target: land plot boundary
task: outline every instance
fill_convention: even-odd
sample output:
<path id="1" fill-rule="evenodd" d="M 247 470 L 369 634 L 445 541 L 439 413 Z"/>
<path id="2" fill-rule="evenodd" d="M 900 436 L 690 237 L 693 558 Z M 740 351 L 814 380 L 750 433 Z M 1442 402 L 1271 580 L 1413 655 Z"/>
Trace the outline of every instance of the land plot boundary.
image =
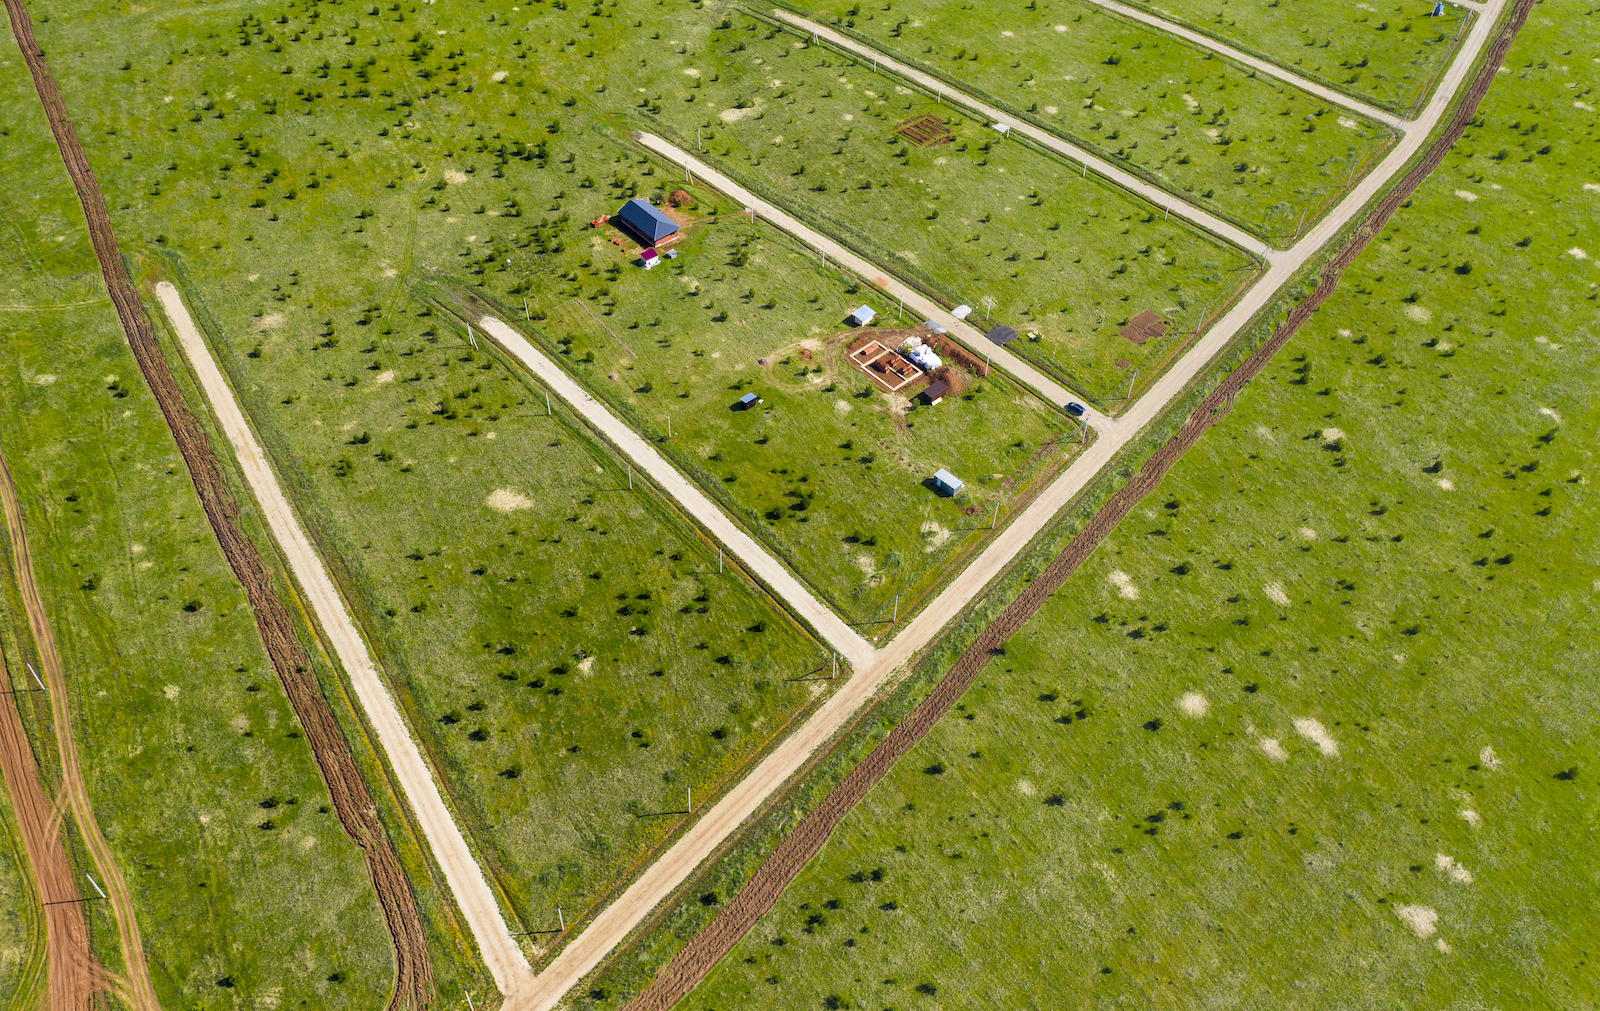
<path id="1" fill-rule="evenodd" d="M 990 659 L 1031 618 L 1128 513 L 1157 486 L 1176 461 L 1228 412 L 1240 391 L 1303 326 L 1332 293 L 1348 267 L 1447 154 L 1466 129 L 1535 0 L 1518 0 L 1509 24 L 1492 45 L 1486 61 L 1448 127 L 1422 158 L 1383 198 L 1322 269 L 1316 289 L 1299 301 L 1269 339 L 1205 397 L 1178 431 L 1106 503 L 1039 576 L 976 639 L 923 701 L 782 841 L 731 903 L 685 946 L 645 991 L 628 1004 L 629 1011 L 663 1011 L 683 996 L 749 931 L 825 842 L 832 831 L 900 757 L 909 751 L 956 702 Z"/>
<path id="2" fill-rule="evenodd" d="M 659 136 L 641 131 L 634 137 L 641 147 L 691 168 L 700 170 L 707 185 L 726 195 L 751 202 L 768 204 L 760 214 L 781 233 L 811 249 L 825 250 L 823 243 L 831 244 L 837 267 L 885 296 L 911 303 L 915 315 L 933 322 L 936 315 L 943 312 L 946 336 L 959 341 L 972 356 L 982 347 L 988 370 L 996 358 L 1000 361 L 1000 370 L 1013 382 L 1058 410 L 1081 396 L 1064 387 L 1003 347 L 981 345 L 982 334 L 944 309 L 945 300 L 929 297 L 915 286 L 901 280 L 897 272 L 880 267 L 850 246 L 813 228 L 783 206 L 746 189 L 742 196 L 735 191 L 745 189 L 739 180 L 703 163 L 681 147 Z M 1105 428 L 1111 420 L 1092 410 L 1081 419 L 1093 427 Z M 860 262 L 855 264 L 844 262 L 847 257 Z M 925 304 L 917 306 L 917 298 L 925 299 Z M 963 338 L 954 338 L 954 333 L 963 333 Z"/>
<path id="3" fill-rule="evenodd" d="M 216 459 L 234 500 L 249 503 L 239 514 L 241 525 L 259 548 L 274 582 L 273 591 L 298 620 L 300 647 L 317 658 L 306 671 L 328 705 L 370 790 L 380 794 L 375 814 L 398 851 L 396 856 L 415 870 L 406 877 L 417 900 L 422 901 L 420 880 L 431 886 L 436 904 L 429 907 L 435 931 L 454 947 L 458 963 L 471 963 L 471 971 L 488 972 L 472 931 L 394 763 L 348 669 L 331 645 L 331 635 L 296 573 L 283 545 L 273 534 L 261 502 L 234 453 Z M 227 362 L 234 348 L 216 334 L 224 329 L 211 313 L 198 285 L 191 280 L 184 258 L 170 250 L 158 251 L 159 266 L 145 265 L 148 279 L 176 278 L 191 322 L 217 364 L 221 380 L 238 400 L 234 379 Z M 152 332 L 162 354 L 175 365 L 172 376 L 186 402 L 198 408 L 190 414 L 209 438 L 227 443 L 228 437 L 170 318 L 161 313 Z M 308 521 L 307 496 L 283 496 L 300 529 L 312 540 L 329 576 L 342 594 L 348 593 L 351 575 L 338 551 L 329 552 L 316 524 Z M 247 427 L 271 465 L 276 433 L 242 410 Z M 375 639 L 369 637 L 363 615 L 352 609 L 346 613 L 357 623 L 375 659 L 383 661 Z M 304 476 L 294 469 L 272 466 L 279 482 L 299 488 Z"/>
<path id="4" fill-rule="evenodd" d="M 973 102 L 989 103 L 997 110 L 1089 155 L 1168 195 L 1172 209 L 1182 205 L 1212 217 L 1263 243 L 1274 252 L 1284 252 L 1273 244 L 1280 236 L 1266 236 L 1219 202 L 1202 206 L 1189 197 L 1173 192 L 1169 186 L 1137 164 L 1121 159 L 1093 141 L 1064 133 L 1043 123 L 1030 113 L 972 83 L 955 80 L 939 68 L 885 45 L 844 24 L 814 22 L 879 54 L 889 61 L 874 64 L 875 73 L 891 76 L 926 94 L 927 84 L 909 77 L 891 64 L 899 62 L 948 86 L 936 95 L 939 101 L 948 96 L 969 114 L 986 121 L 995 119 L 976 107 Z M 782 17 L 774 17 L 748 6 L 741 6 L 740 11 L 812 44 L 823 46 L 861 66 L 871 64 L 871 58 L 845 48 L 816 33 L 812 42 L 802 27 Z M 1071 158 L 1134 199 L 1150 201 L 1081 158 Z M 780 11 L 799 19 L 813 23 L 812 15 L 789 0 L 769 0 Z M 1183 214 L 1187 223 L 1221 241 L 1253 253 L 1248 247 Z M 1242 74 L 1253 76 L 1258 72 L 1210 49 L 1204 50 Z M 1379 158 L 1398 138 L 1401 132 L 1381 121 L 1391 136 L 1385 148 L 1372 154 Z M 1282 85 L 1319 102 L 1325 100 L 1289 82 L 1281 81 Z M 1115 11 L 1097 8 L 1108 17 L 1120 17 Z M 1149 201 L 1158 212 L 1168 207 Z M 1336 204 L 1341 191 L 1332 197 L 1330 204 Z M 1021 134 L 1006 134 L 1014 139 L 1021 139 Z M 1058 152 L 1057 157 L 1072 157 Z"/>
<path id="5" fill-rule="evenodd" d="M 651 431 L 655 423 L 626 404 L 592 388 L 564 362 L 558 345 L 545 330 L 484 296 L 455 289 L 446 289 L 443 297 L 461 300 L 457 306 L 446 305 L 443 298 L 435 297 L 435 304 L 466 326 L 470 317 L 464 314 L 466 309 L 497 320 L 531 343 L 570 380 L 621 421 L 639 438 L 648 442 L 665 441 Z M 825 633 L 801 613 L 726 542 L 721 539 L 698 518 L 686 512 L 682 504 L 642 467 L 633 471 L 635 480 L 647 481 L 677 521 L 693 529 L 702 541 L 724 552 L 727 564 L 736 565 L 743 578 L 760 594 L 800 626 L 808 636 L 845 656 L 847 643 L 833 643 Z M 725 499 L 717 481 L 701 469 L 685 466 L 685 461 L 662 454 L 679 474 L 688 480 L 718 507 L 718 511 L 773 559 L 812 596 L 845 625 L 852 625 L 821 589 L 793 567 L 762 530 L 754 529 L 739 515 L 737 504 Z M 581 426 L 584 434 L 606 448 L 624 468 L 633 467 L 633 457 L 573 406 L 569 405 L 574 423 Z M 516 373 L 520 382 L 548 389 L 548 385 L 495 336 L 478 329 L 505 359 L 502 364 Z"/>
<path id="6" fill-rule="evenodd" d="M 1416 109 L 1431 97 L 1467 36 L 1472 20 L 1482 15 L 1481 10 L 1461 3 L 1463 18 L 1467 23 L 1450 45 L 1449 54 L 1440 71 L 1424 83 L 1405 101 L 1387 101 L 1355 94 L 1335 79 L 1300 68 L 1291 69 L 1279 56 L 1208 28 L 1205 24 L 1174 16 L 1171 12 L 1157 7 L 1148 0 L 1119 0 L 1125 5 L 1158 20 L 1190 31 L 1247 55 L 1275 65 L 1294 75 L 1378 108 L 1410 120 Z"/>
<path id="7" fill-rule="evenodd" d="M 263 644 L 300 720 L 343 827 L 363 853 L 394 947 L 397 980 L 390 1008 L 423 1007 L 429 1002 L 433 973 L 416 903 L 389 841 L 376 820 L 365 785 L 327 705 L 308 678 L 287 612 L 273 592 L 262 557 L 239 525 L 237 511 L 206 435 L 184 404 L 120 254 L 105 201 L 44 56 L 33 35 L 23 0 L 5 0 L 13 31 L 32 76 L 59 153 L 79 199 L 97 261 L 126 338 L 144 378 L 156 400 L 229 565 L 245 591 Z M 126 957 L 143 959 L 142 950 Z"/>
<path id="8" fill-rule="evenodd" d="M 739 504 L 728 498 L 720 480 L 687 457 L 659 453 L 672 467 L 717 507 L 721 515 L 749 537 L 837 619 L 855 630 L 879 622 L 876 616 L 846 618 L 848 612 L 788 561 L 781 547 L 768 538 L 766 532 L 743 516 Z M 637 437 L 652 444 L 665 441 L 654 429 L 655 421 L 642 416 L 629 405 L 588 384 L 565 363 L 555 343 L 545 331 L 480 295 L 455 292 L 455 296 L 493 311 L 485 312 L 529 341 L 568 378 L 630 428 Z M 937 589 L 961 574 L 986 541 L 969 537 L 951 550 L 938 567 L 929 567 L 923 578 L 937 572 L 937 578 L 921 596 L 912 598 L 898 616 L 901 628 L 937 597 Z M 1050 467 L 1038 471 L 1006 510 L 989 530 L 1003 532 L 1071 461 L 1063 450 Z M 1012 376 L 1002 373 L 1001 377 L 1014 387 L 1014 392 L 1049 406 L 1049 401 Z M 792 611 L 791 605 L 777 591 L 747 567 L 747 571 L 779 605 Z M 631 457 L 608 438 L 604 440 L 622 457 Z M 829 638 L 813 628 L 820 639 L 828 642 Z M 663 498 L 677 499 L 662 492 Z"/>

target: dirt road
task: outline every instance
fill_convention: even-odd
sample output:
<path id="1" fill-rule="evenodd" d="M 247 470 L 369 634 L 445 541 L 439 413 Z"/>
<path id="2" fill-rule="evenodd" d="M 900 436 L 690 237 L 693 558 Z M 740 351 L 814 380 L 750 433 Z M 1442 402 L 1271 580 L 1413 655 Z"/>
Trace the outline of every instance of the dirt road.
<path id="1" fill-rule="evenodd" d="M 1398 209 L 1442 160 L 1470 122 L 1534 0 L 1519 0 L 1510 23 L 1497 39 L 1456 116 L 1420 162 L 1381 201 L 1332 258 L 1313 292 L 1299 302 L 1271 338 L 1205 398 L 1178 432 L 1147 460 L 1135 478 L 1116 492 L 1085 527 L 1036 579 L 981 633 L 929 695 L 783 840 L 734 899 L 672 959 L 648 988 L 627 1006 L 627 1011 L 666 1011 L 691 989 L 755 925 L 853 807 L 920 740 L 962 695 L 994 654 L 1043 606 L 1111 530 L 1147 495 L 1154 491 L 1173 464 L 1229 411 L 1238 393 L 1311 317 L 1336 288 L 1344 272 Z"/>
<path id="2" fill-rule="evenodd" d="M 711 186 L 826 256 L 830 260 L 898 299 L 921 318 L 939 323 L 954 338 L 1055 405 L 1086 399 L 1053 381 L 1013 352 L 989 342 L 977 327 L 958 319 L 922 292 L 898 280 L 892 273 L 862 258 L 838 242 L 803 223 L 779 207 L 755 195 L 734 180 L 661 137 L 640 131 L 633 136 L 641 145 L 687 168 L 697 180 Z M 1112 421 L 1090 407 L 1084 418 L 1094 428 L 1104 430 Z"/>
<path id="3" fill-rule="evenodd" d="M 493 892 L 442 798 L 439 789 L 394 700 L 380 678 L 354 622 L 320 559 L 290 506 L 231 389 L 173 284 L 161 281 L 155 290 L 272 532 L 356 692 L 417 819 L 502 993 L 511 993 L 531 975 L 526 959 L 511 937 Z"/>
<path id="4" fill-rule="evenodd" d="M 47 964 L 47 1005 L 50 1011 L 90 1011 L 95 991 L 102 985 L 102 972 L 90 953 L 87 926 L 77 881 L 66 854 L 57 819 L 39 781 L 37 769 L 11 694 L 0 695 L 0 766 L 27 857 L 31 880 L 44 914 Z M 8 671 L 8 685 L 20 688 L 32 680 L 26 673 Z"/>
<path id="5" fill-rule="evenodd" d="M 51 706 L 61 778 L 61 788 L 108 897 L 122 949 L 124 972 L 114 977 L 92 971 L 87 948 L 78 952 L 76 931 L 84 926 L 81 906 L 71 924 L 63 923 L 61 956 L 67 963 L 61 970 L 71 977 L 62 981 L 74 996 L 62 1007 L 77 1007 L 76 994 L 85 979 L 100 978 L 114 989 L 121 1000 L 139 1011 L 159 1011 L 130 894 L 114 855 L 97 822 L 83 779 L 72 731 L 72 717 L 65 676 L 55 645 L 49 619 L 35 580 L 17 492 L 5 459 L 0 455 L 0 499 L 9 533 L 14 569 Z M 64 881 L 58 878 L 62 870 L 48 853 L 40 867 L 51 875 L 38 877 L 42 887 L 48 880 L 57 892 L 77 888 L 69 867 Z M 11 695 L 6 695 L 4 704 L 22 749 L 27 753 Z M 51 957 L 52 1002 L 55 1000 L 56 961 Z M 52 820 L 51 839 L 58 849 L 61 843 Z M 57 952 L 53 933 L 50 940 L 52 955 Z M 75 891 L 64 892 L 69 900 L 77 898 Z M 26 765 L 32 767 L 32 754 L 26 754 Z M 19 775 L 32 771 L 18 766 Z M 62 907 L 45 907 L 48 914 Z M 82 943 L 87 944 L 86 927 Z"/>
<path id="6" fill-rule="evenodd" d="M 1281 254 L 1255 235 L 1207 212 L 1072 143 L 1031 125 L 943 81 L 903 63 L 829 27 L 783 10 L 774 10 L 774 16 L 802 31 L 827 40 L 830 45 L 859 57 L 875 61 L 876 65 L 918 85 L 930 95 L 937 94 L 970 110 L 989 122 L 1006 124 L 1011 131 L 1025 135 L 1035 142 L 1066 156 L 1158 207 L 1171 207 L 1173 214 L 1241 248 L 1270 259 Z"/>
<path id="7" fill-rule="evenodd" d="M 23 0 L 4 0 L 13 30 L 84 215 L 101 274 L 132 353 L 174 439 L 223 554 L 245 592 L 262 641 L 312 749 L 342 827 L 361 850 L 394 944 L 397 982 L 390 1008 L 422 1008 L 432 995 L 432 971 L 416 901 L 334 715 L 321 694 L 288 612 L 276 594 L 263 559 L 239 525 L 237 508 L 205 433 L 188 409 L 153 334 L 137 293 L 126 272 L 102 195 L 32 30 Z M 141 970 L 132 983 L 139 1007 L 155 1008 L 153 995 L 145 999 L 149 976 Z M 142 961 L 143 954 L 130 913 L 132 947 L 124 936 L 124 950 Z"/>
<path id="8" fill-rule="evenodd" d="M 1279 65 L 1250 55 L 1208 36 L 1113 0 L 1091 0 L 1096 4 L 1122 17 L 1149 25 L 1162 34 L 1170 34 L 1222 56 L 1234 63 L 1247 67 L 1332 103 L 1342 106 L 1370 119 L 1402 131 L 1409 125 L 1402 118 L 1323 85 L 1299 76 Z"/>

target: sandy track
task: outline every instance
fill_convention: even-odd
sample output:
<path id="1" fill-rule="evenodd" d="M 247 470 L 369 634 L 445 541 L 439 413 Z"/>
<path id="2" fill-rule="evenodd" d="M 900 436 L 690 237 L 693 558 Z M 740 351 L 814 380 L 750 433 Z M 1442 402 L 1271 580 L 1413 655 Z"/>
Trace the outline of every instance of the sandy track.
<path id="1" fill-rule="evenodd" d="M 772 15 L 857 57 L 875 60 L 878 67 L 917 84 L 930 94 L 936 93 L 967 108 L 989 122 L 1007 124 L 1011 130 L 1076 161 L 1158 207 L 1170 207 L 1171 213 L 1243 249 L 1271 260 L 1284 255 L 1254 234 L 1218 217 L 1068 141 L 1023 121 L 945 82 L 824 25 L 777 8 Z"/>
<path id="2" fill-rule="evenodd" d="M 425 937 L 414 897 L 334 715 L 319 690 L 289 614 L 273 588 L 265 563 L 238 523 L 236 506 L 204 431 L 187 408 L 153 334 L 138 295 L 125 270 L 102 195 L 44 57 L 36 44 L 23 0 L 3 0 L 66 169 L 79 198 L 103 280 L 142 375 L 157 401 L 230 568 L 246 593 L 262 641 L 306 735 L 344 830 L 361 849 L 394 944 L 397 983 L 390 1008 L 422 1008 L 431 998 L 432 976 Z M 156 1004 L 143 963 L 143 950 L 130 912 L 126 926 L 119 915 L 119 930 L 132 929 L 123 939 L 124 957 L 139 964 L 129 983 L 137 1006 L 155 1010 Z M 108 880 L 116 864 L 105 851 Z"/>
<path id="3" fill-rule="evenodd" d="M 828 644 L 857 666 L 872 662 L 874 652 L 871 643 L 807 590 L 796 576 L 723 513 L 691 480 L 685 477 L 645 439 L 582 388 L 580 384 L 503 321 L 487 316 L 478 319 L 479 326 L 625 453 L 630 459 L 711 533 L 819 633 Z"/>
<path id="4" fill-rule="evenodd" d="M 144 962 L 144 948 L 126 881 L 95 816 L 78 761 L 78 744 L 72 733 L 72 702 L 67 695 L 67 680 L 50 626 L 50 619 L 34 578 L 34 561 L 27 548 L 27 535 L 22 528 L 22 510 L 6 459 L 0 456 L 0 499 L 5 505 L 6 528 L 11 532 L 11 556 L 29 627 L 32 632 L 56 730 L 56 754 L 61 765 L 61 788 L 96 870 L 100 871 L 122 946 L 123 975 L 107 978 L 124 1002 L 140 1011 L 159 1011 L 154 985 L 150 984 L 150 970 Z M 82 957 L 70 947 L 75 940 L 68 933 L 69 947 L 60 954 L 69 961 L 74 980 L 91 970 L 82 964 L 89 952 L 83 949 Z M 12 718 L 17 718 L 12 696 L 5 696 Z M 75 889 L 70 872 L 65 885 Z M 53 981 L 56 962 L 50 960 Z M 83 920 L 82 910 L 78 910 L 78 922 Z"/>
<path id="5" fill-rule="evenodd" d="M 419 824 L 474 935 L 482 955 L 502 993 L 509 993 L 529 975 L 527 963 L 510 935 L 493 892 L 443 800 L 436 783 L 395 702 L 379 676 L 364 643 L 329 574 L 293 512 L 226 379 L 173 285 L 160 281 L 155 290 L 269 526 L 315 614 L 325 636 L 345 670 Z"/>
<path id="6" fill-rule="evenodd" d="M 1111 0 L 1091 0 L 1101 7 L 1125 18 L 1143 23 L 1165 34 L 1174 35 L 1202 48 L 1215 52 L 1232 62 L 1245 66 L 1330 102 L 1342 106 L 1370 119 L 1396 129 L 1406 129 L 1408 124 L 1402 118 L 1338 91 L 1297 75 L 1283 66 L 1248 54 L 1218 40 L 1143 11 Z"/>
<path id="7" fill-rule="evenodd" d="M 946 714 L 987 663 L 1068 578 L 1112 529 L 1147 495 L 1154 491 L 1173 464 L 1230 410 L 1236 396 L 1332 294 L 1344 272 L 1401 205 L 1444 158 L 1471 120 L 1535 0 L 1519 0 L 1510 22 L 1491 47 L 1488 58 L 1447 129 L 1417 165 L 1388 193 L 1334 255 L 1313 292 L 1299 302 L 1271 338 L 1204 399 L 1177 433 L 1147 460 L 1133 480 L 1119 489 L 1052 562 L 978 637 L 929 694 L 780 844 L 728 905 L 672 959 L 647 989 L 627 1005 L 627 1011 L 666 1011 L 691 989 L 752 928 L 866 792 Z"/>
<path id="8" fill-rule="evenodd" d="M 891 272 L 864 259 L 840 243 L 800 221 L 781 208 L 749 191 L 730 177 L 659 136 L 640 131 L 633 136 L 641 145 L 687 168 L 699 182 L 706 183 L 813 248 L 821 251 L 826 257 L 890 295 L 903 300 L 905 305 L 924 319 L 939 323 L 949 335 L 1056 406 L 1087 399 L 1061 386 L 1005 347 L 993 345 L 976 326 L 956 318 L 923 292 L 899 280 Z M 1087 409 L 1084 420 L 1097 429 L 1106 429 L 1113 421 L 1092 408 Z"/>

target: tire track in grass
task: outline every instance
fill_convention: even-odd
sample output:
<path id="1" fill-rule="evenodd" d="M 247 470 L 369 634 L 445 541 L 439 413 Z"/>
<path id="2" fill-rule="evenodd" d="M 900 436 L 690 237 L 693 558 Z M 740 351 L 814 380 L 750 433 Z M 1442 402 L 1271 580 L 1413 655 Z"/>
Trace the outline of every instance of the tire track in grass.
<path id="1" fill-rule="evenodd" d="M 71 811 L 81 836 L 106 886 L 123 953 L 125 976 L 110 975 L 93 960 L 77 880 L 62 843 L 58 808 L 45 800 L 33 758 L 11 694 L 0 705 L 0 761 L 16 808 L 46 916 L 49 971 L 49 1006 L 53 1011 L 91 1007 L 95 991 L 108 987 L 137 1011 L 158 1011 L 128 888 L 108 844 L 95 819 L 79 766 L 65 682 L 33 571 L 16 491 L 5 458 L 0 454 L 0 499 L 10 540 L 14 573 L 36 648 L 51 709 L 61 773 L 62 800 Z"/>
<path id="2" fill-rule="evenodd" d="M 106 287 L 140 371 L 156 399 L 229 566 L 245 592 L 264 645 L 312 749 L 343 829 L 361 850 L 393 943 L 397 979 L 389 1008 L 425 1008 L 431 1001 L 433 981 L 426 940 L 416 901 L 333 712 L 320 691 L 290 615 L 271 585 L 271 576 L 257 548 L 238 523 L 238 508 L 203 429 L 189 411 L 151 330 L 150 323 L 122 260 L 103 197 L 35 37 L 22 0 L 4 0 L 15 38 L 27 64 L 66 169 L 78 196 Z M 124 953 L 139 992 L 150 994 L 147 1006 L 153 1011 L 156 1006 L 131 910 L 127 919 L 134 943 L 124 936 Z M 106 870 L 115 868 L 107 850 Z"/>
<path id="3" fill-rule="evenodd" d="M 1535 0 L 1518 0 L 1508 23 L 1488 49 L 1486 59 L 1441 136 L 1366 217 L 1322 269 L 1317 287 L 1294 307 L 1268 340 L 1208 394 L 1176 433 L 1147 460 L 1133 479 L 1119 489 L 1057 556 L 981 633 L 924 700 L 783 839 L 736 896 L 672 958 L 647 988 L 626 1005 L 626 1011 L 665 1011 L 690 992 L 757 922 L 827 840 L 832 831 L 894 764 L 923 738 L 960 697 L 984 667 L 1063 584 L 1139 501 L 1154 490 L 1178 459 L 1230 410 L 1238 393 L 1300 329 L 1335 290 L 1345 270 L 1443 159 L 1470 123 Z"/>

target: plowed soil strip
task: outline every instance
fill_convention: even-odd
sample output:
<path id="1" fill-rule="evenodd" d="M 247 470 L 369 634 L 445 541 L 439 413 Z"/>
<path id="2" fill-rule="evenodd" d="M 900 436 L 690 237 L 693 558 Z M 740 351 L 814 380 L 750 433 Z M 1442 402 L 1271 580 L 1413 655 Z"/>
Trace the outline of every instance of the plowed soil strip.
<path id="1" fill-rule="evenodd" d="M 691 990 L 775 902 L 844 817 L 906 752 L 918 743 L 960 697 L 991 658 L 1029 620 L 1139 501 L 1154 490 L 1174 463 L 1212 426 L 1230 411 L 1235 397 L 1331 295 L 1345 271 L 1394 213 L 1441 162 L 1470 122 L 1535 0 L 1518 0 L 1510 21 L 1490 47 L 1484 64 L 1441 137 L 1375 208 L 1323 268 L 1318 286 L 1295 306 L 1269 339 L 1204 399 L 1176 434 L 1145 462 L 1136 476 L 1113 495 L 1076 537 L 979 636 L 929 694 L 839 785 L 788 834 L 731 902 L 671 960 L 646 990 L 627 1005 L 626 1011 L 665 1011 Z"/>
<path id="2" fill-rule="evenodd" d="M 87 947 L 81 956 L 71 948 L 77 941 L 67 934 L 69 948 L 60 953 L 71 962 L 72 996 L 62 1007 L 75 1007 L 79 977 L 86 973 L 110 983 L 120 998 L 138 1011 L 159 1011 L 144 956 L 143 945 L 128 888 L 109 845 L 99 827 L 85 787 L 77 755 L 65 679 L 48 618 L 34 575 L 19 501 L 5 458 L 0 454 L 0 497 L 10 538 L 15 574 L 38 655 L 53 714 L 62 792 L 73 813 L 80 835 L 103 879 L 123 951 L 125 974 L 111 977 L 90 962 Z M 12 719 L 16 719 L 13 695 L 4 696 Z M 65 883 L 70 890 L 77 887 L 69 868 Z M 52 837 L 58 847 L 61 843 L 52 821 Z M 23 748 L 20 721 L 16 728 L 19 743 Z M 51 960 L 52 984 L 57 966 Z M 80 908 L 76 923 L 81 926 L 83 918 Z M 52 986 L 52 1002 L 58 996 Z"/>
<path id="3" fill-rule="evenodd" d="M 421 1008 L 428 1004 L 432 990 L 432 971 L 416 901 L 331 709 L 319 690 L 286 608 L 274 592 L 266 564 L 239 524 L 237 508 L 203 429 L 187 408 L 151 330 L 149 320 L 124 267 L 103 198 L 44 57 L 35 40 L 22 0 L 4 0 L 14 33 L 30 71 L 66 169 L 77 192 L 107 289 L 144 379 L 154 395 L 183 458 L 208 519 L 232 571 L 246 592 L 260 635 L 310 744 L 343 828 L 362 851 L 395 948 L 396 985 L 390 1008 Z"/>

